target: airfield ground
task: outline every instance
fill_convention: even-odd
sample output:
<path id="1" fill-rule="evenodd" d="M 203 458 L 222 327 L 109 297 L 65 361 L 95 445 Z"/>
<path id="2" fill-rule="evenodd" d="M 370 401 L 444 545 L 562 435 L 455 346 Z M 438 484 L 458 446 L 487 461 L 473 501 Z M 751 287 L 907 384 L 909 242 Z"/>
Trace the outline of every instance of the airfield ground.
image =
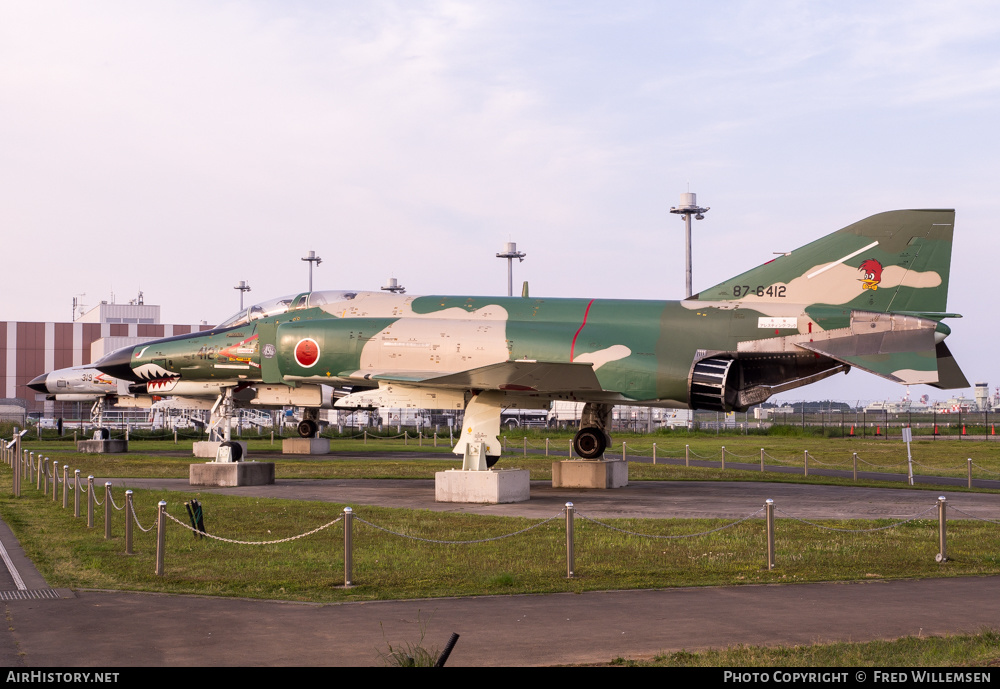
<path id="1" fill-rule="evenodd" d="M 607 662 L 616 657 L 649 657 L 665 652 L 747 644 L 784 645 L 978 632 L 1000 620 L 1000 576 L 968 576 L 933 579 L 658 589 L 319 604 L 94 590 L 60 590 L 59 597 L 5 600 L 9 631 L 0 647 L 7 667 L 95 666 L 99 667 L 235 665 L 379 665 L 381 652 L 413 642 L 440 649 L 453 631 L 462 635 L 448 665 L 540 665 Z M 251 489 L 221 489 L 225 493 L 438 511 L 547 517 L 569 499 L 594 518 L 739 518 L 769 498 L 803 519 L 898 519 L 938 497 L 934 491 L 778 483 L 637 481 L 621 491 L 565 491 L 534 481 L 531 502 L 505 506 L 463 506 L 434 504 L 432 482 L 425 480 L 281 480 L 274 486 Z M 29 562 L 5 527 L 0 538 L 30 590 L 47 590 L 48 584 Z M 1000 521 L 1000 494 L 961 492 L 953 498 L 978 517 Z M 137 490 L 187 491 L 184 480 L 129 478 L 126 482 Z M 3 581 L 0 590 L 13 590 L 13 581 Z"/>

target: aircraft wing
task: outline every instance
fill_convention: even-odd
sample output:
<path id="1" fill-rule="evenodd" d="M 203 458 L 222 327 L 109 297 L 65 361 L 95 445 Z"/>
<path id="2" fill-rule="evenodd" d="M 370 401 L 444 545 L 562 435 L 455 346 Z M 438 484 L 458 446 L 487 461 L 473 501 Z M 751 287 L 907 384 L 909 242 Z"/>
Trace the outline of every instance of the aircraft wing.
<path id="1" fill-rule="evenodd" d="M 410 371 L 386 371 L 364 374 L 367 380 L 450 389 L 469 389 L 517 391 L 551 393 L 576 391 L 585 392 L 596 392 L 602 389 L 592 365 L 587 363 L 549 362 L 519 360 L 498 363 L 463 371 L 449 373 Z M 344 377 L 358 377 L 356 372 L 340 374 Z"/>

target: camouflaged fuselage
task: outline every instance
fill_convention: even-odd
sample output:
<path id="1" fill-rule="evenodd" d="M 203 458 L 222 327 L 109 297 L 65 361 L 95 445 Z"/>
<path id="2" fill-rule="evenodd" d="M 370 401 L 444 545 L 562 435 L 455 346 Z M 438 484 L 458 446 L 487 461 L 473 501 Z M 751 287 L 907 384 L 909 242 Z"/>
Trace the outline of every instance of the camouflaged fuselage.
<path id="1" fill-rule="evenodd" d="M 255 307 L 215 330 L 142 344 L 97 367 L 113 375 L 145 382 L 151 392 L 168 394 L 182 382 L 227 381 L 244 387 L 258 383 L 293 386 L 324 384 L 359 388 L 390 384 L 426 389 L 499 390 L 527 406 L 534 400 L 542 407 L 551 399 L 725 409 L 744 408 L 773 394 L 855 366 L 903 383 L 958 384 L 965 380 L 941 342 L 950 330 L 944 326 L 954 210 L 886 212 L 861 221 L 682 301 L 656 301 L 511 297 L 413 296 L 379 292 L 314 292 L 279 300 L 276 314 Z M 716 400 L 697 396 L 701 380 L 719 389 Z"/>

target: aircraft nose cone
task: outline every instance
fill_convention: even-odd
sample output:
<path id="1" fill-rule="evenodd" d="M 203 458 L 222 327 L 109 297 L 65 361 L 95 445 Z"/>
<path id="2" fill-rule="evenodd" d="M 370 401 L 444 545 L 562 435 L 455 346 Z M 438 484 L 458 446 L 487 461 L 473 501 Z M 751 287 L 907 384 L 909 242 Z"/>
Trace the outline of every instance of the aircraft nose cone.
<path id="1" fill-rule="evenodd" d="M 28 384 L 29 388 L 37 392 L 44 393 L 48 392 L 47 386 L 47 382 L 48 373 L 46 373 L 33 378 Z"/>
<path id="2" fill-rule="evenodd" d="M 132 353 L 135 347 L 126 347 L 110 353 L 98 360 L 93 366 L 102 372 L 115 378 L 136 382 L 140 382 L 142 380 L 134 374 L 131 367 Z"/>

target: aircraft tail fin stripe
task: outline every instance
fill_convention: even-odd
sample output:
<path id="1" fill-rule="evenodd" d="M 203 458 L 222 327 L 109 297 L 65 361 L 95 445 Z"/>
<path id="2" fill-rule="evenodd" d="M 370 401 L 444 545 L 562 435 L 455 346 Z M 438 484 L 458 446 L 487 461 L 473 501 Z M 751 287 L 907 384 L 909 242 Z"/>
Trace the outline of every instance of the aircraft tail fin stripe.
<path id="1" fill-rule="evenodd" d="M 823 273 L 868 250 L 878 246 L 879 242 L 875 241 L 870 244 L 847 255 L 842 258 L 819 269 L 807 275 L 807 279 L 811 279 Z"/>

